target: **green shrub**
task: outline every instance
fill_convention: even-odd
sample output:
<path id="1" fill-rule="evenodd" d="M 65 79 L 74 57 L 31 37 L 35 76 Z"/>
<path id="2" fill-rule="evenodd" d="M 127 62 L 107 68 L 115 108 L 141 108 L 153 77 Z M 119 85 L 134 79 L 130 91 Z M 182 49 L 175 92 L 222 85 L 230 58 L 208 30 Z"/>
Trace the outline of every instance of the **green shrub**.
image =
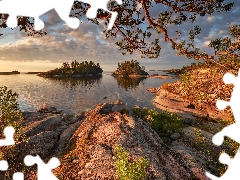
<path id="1" fill-rule="evenodd" d="M 7 126 L 13 126 L 15 130 L 15 134 L 14 135 L 15 141 L 18 141 L 20 137 L 21 138 L 23 137 L 22 130 L 20 123 L 23 119 L 23 116 L 21 111 L 20 110 L 18 102 L 16 100 L 18 96 L 17 94 L 12 92 L 12 90 L 8 90 L 6 86 L 2 87 L 0 87 L 0 132 L 2 133 L 4 128 Z"/>
<path id="2" fill-rule="evenodd" d="M 19 142 L 25 140 L 26 140 L 26 138 L 22 131 L 21 121 L 23 120 L 23 116 L 21 111 L 20 110 L 19 105 L 16 100 L 18 96 L 17 94 L 12 92 L 12 90 L 8 90 L 7 87 L 3 86 L 5 87 L 0 87 L 0 138 L 6 138 L 4 137 L 3 136 L 3 131 L 5 127 L 9 126 L 13 126 L 15 130 L 14 137 L 15 142 Z M 10 174 L 14 172 L 18 172 L 23 171 L 24 167 L 22 162 L 16 161 L 17 157 L 18 158 L 16 153 L 17 145 L 15 144 L 16 145 L 8 146 L 4 146 L 0 148 L 0 160 L 5 159 L 3 160 L 8 160 L 7 161 L 10 165 L 8 169 L 9 170 L 4 173 L 0 174 L 0 179 L 11 179 Z"/>
<path id="3" fill-rule="evenodd" d="M 183 128 L 182 120 L 180 117 L 173 113 L 167 112 L 165 111 L 159 112 L 155 110 L 144 108 L 135 107 L 134 109 L 133 107 L 133 114 L 148 122 L 157 133 L 168 133 L 169 135 L 173 133 L 182 133 L 182 126 Z"/>
<path id="4" fill-rule="evenodd" d="M 122 108 L 119 112 L 122 114 L 129 114 L 129 110 L 125 108 Z"/>
<path id="5" fill-rule="evenodd" d="M 114 150 L 115 154 L 114 158 L 116 159 L 114 165 L 116 169 L 116 177 L 121 180 L 138 180 L 142 179 L 147 176 L 146 175 L 145 169 L 149 164 L 148 160 L 144 159 L 146 158 L 140 157 L 137 161 L 133 162 L 130 162 L 129 157 L 129 152 L 122 147 L 120 146 L 116 146 Z"/>

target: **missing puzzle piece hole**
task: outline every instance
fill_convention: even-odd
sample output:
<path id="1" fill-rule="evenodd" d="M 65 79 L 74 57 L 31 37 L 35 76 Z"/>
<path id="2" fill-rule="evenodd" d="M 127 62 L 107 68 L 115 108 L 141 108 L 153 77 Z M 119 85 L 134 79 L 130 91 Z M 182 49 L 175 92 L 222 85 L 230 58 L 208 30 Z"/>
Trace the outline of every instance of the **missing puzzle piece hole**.
<path id="1" fill-rule="evenodd" d="M 212 141 L 215 145 L 219 146 L 222 145 L 222 144 L 224 140 L 224 136 L 222 136 L 222 135 L 217 133 L 217 134 L 214 135 L 212 139 Z"/>
<path id="2" fill-rule="evenodd" d="M 13 180 L 24 180 L 24 177 L 23 173 L 19 172 L 15 173 L 13 175 Z"/>
<path id="3" fill-rule="evenodd" d="M 73 29 L 77 29 L 79 27 L 80 23 L 79 19 L 72 17 L 70 18 L 66 21 L 69 27 Z"/>
<path id="4" fill-rule="evenodd" d="M 216 105 L 219 110 L 224 110 L 228 105 L 229 107 L 230 103 L 222 100 L 217 100 Z"/>
<path id="5" fill-rule="evenodd" d="M 236 77 L 230 73 L 226 73 L 223 77 L 223 80 L 225 84 L 232 84 L 236 81 L 235 80 Z"/>
<path id="6" fill-rule="evenodd" d="M 0 171 L 6 171 L 8 168 L 8 162 L 4 160 L 1 160 L 0 163 Z"/>
<path id="7" fill-rule="evenodd" d="M 15 28 L 17 25 L 17 20 L 16 16 L 9 16 L 7 20 L 7 23 L 6 23 L 9 28 Z"/>
<path id="8" fill-rule="evenodd" d="M 4 128 L 4 133 L 3 131 L 5 138 L 5 140 L 0 140 L 0 146 L 4 146 L 13 145 L 15 144 L 14 137 L 13 138 L 15 130 L 14 129 L 12 126 L 6 126 L 8 127 Z"/>
<path id="9" fill-rule="evenodd" d="M 229 157 L 230 156 L 225 153 L 222 153 L 219 158 L 219 161 L 223 164 L 229 165 L 231 161 L 231 158 Z"/>
<path id="10" fill-rule="evenodd" d="M 43 21 L 38 18 L 35 18 L 35 22 L 34 27 L 36 31 L 39 31 L 43 29 L 44 28 L 44 24 Z"/>

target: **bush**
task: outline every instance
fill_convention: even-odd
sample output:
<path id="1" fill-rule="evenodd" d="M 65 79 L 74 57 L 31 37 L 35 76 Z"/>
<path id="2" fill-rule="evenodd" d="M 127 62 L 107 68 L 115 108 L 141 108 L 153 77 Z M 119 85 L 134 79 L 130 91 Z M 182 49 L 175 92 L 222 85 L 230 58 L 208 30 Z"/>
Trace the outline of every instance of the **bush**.
<path id="1" fill-rule="evenodd" d="M 137 60 L 132 60 L 130 61 L 125 61 L 121 63 L 118 63 L 117 71 L 116 69 L 113 73 L 113 75 L 123 75 L 127 76 L 133 74 L 143 75 L 147 75 L 149 74 L 145 71 L 145 67 L 143 65 L 142 68 Z"/>
<path id="2" fill-rule="evenodd" d="M 173 133 L 182 133 L 182 129 L 183 125 L 182 123 L 182 119 L 175 114 L 164 111 L 162 112 L 158 112 L 155 110 L 144 108 L 135 107 L 134 109 L 133 107 L 133 114 L 144 120 L 148 122 L 157 133 L 166 133 L 170 135 Z"/>
<path id="3" fill-rule="evenodd" d="M 120 179 L 121 180 L 138 180 L 142 179 L 147 176 L 146 175 L 145 168 L 148 166 L 149 162 L 145 158 L 141 157 L 136 161 L 134 162 L 130 162 L 129 159 L 129 153 L 124 148 L 120 146 L 116 146 L 114 150 L 115 152 L 115 156 L 116 160 L 114 164 L 114 165 L 116 169 L 116 177 Z"/>
<path id="4" fill-rule="evenodd" d="M 22 132 L 22 128 L 19 122 L 23 120 L 23 116 L 21 111 L 20 110 L 18 102 L 16 100 L 18 96 L 17 94 L 12 92 L 12 90 L 8 90 L 6 86 L 3 87 L 0 87 L 0 132 L 2 133 L 5 127 L 8 126 L 13 126 L 15 130 L 15 134 L 14 135 L 15 141 L 18 141 L 21 136 L 22 139 L 23 135 Z"/>
<path id="5" fill-rule="evenodd" d="M 21 121 L 23 120 L 23 116 L 21 111 L 20 110 L 19 105 L 16 100 L 18 96 L 17 94 L 12 92 L 12 90 L 8 90 L 6 86 L 0 88 L 0 138 L 3 139 L 3 131 L 5 127 L 9 126 L 13 126 L 15 130 L 14 137 L 15 142 L 19 142 L 26 140 L 26 138 L 22 131 Z M 17 157 L 16 151 L 17 147 L 16 143 L 14 145 L 10 146 L 6 146 L 0 147 L 0 160 L 5 159 L 10 165 L 7 172 L 0 174 L 0 179 L 9 179 L 11 178 L 10 174 L 14 172 L 18 172 L 22 171 L 24 167 L 22 162 L 16 161 Z"/>

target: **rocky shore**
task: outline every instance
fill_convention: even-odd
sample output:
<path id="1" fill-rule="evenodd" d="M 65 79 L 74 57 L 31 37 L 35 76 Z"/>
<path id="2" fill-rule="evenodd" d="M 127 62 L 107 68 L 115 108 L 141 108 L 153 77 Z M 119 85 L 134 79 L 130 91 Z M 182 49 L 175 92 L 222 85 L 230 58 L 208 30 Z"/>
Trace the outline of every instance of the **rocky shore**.
<path id="1" fill-rule="evenodd" d="M 215 146 L 212 142 L 212 136 L 229 123 L 222 120 L 230 116 L 224 111 L 219 111 L 214 108 L 199 109 L 192 101 L 171 91 L 169 87 L 173 88 L 172 83 L 167 83 L 158 88 L 149 88 L 148 91 L 156 94 L 154 101 L 155 106 L 165 113 L 165 111 L 177 114 L 180 118 L 180 125 L 176 132 L 169 131 L 171 128 L 176 130 L 174 122 L 168 124 L 169 126 L 165 133 L 155 131 L 153 124 L 149 123 L 151 117 L 143 118 L 134 114 L 133 110 L 120 100 L 114 103 L 100 103 L 90 110 L 79 114 L 75 116 L 65 114 L 53 107 L 46 107 L 46 104 L 37 112 L 24 112 L 23 131 L 26 135 L 26 139 L 18 143 L 10 152 L 11 159 L 10 164 L 19 164 L 16 166 L 11 166 L 6 173 L 0 172 L 0 179 L 11 179 L 13 173 L 24 171 L 25 179 L 35 179 L 37 174 L 36 167 L 23 168 L 23 159 L 28 154 L 41 156 L 44 162 L 48 162 L 52 156 L 59 158 L 61 165 L 52 172 L 60 179 L 116 179 L 116 154 L 115 150 L 116 146 L 124 147 L 129 154 L 129 160 L 131 163 L 136 162 L 139 157 L 143 157 L 148 161 L 148 165 L 145 171 L 146 175 L 146 179 L 173 179 L 180 180 L 184 179 L 201 180 L 208 179 L 205 175 L 206 170 L 217 176 L 223 175 L 227 167 L 219 163 L 218 159 L 221 152 L 224 151 L 233 156 L 238 146 L 235 142 L 227 139 L 223 145 L 219 147 Z"/>
<path id="2" fill-rule="evenodd" d="M 228 153 L 233 157 L 238 149 L 239 145 L 228 138 L 225 139 L 224 145 L 217 147 L 212 142 L 212 136 L 233 122 L 229 109 L 221 111 L 217 109 L 214 102 L 225 94 L 224 99 L 228 99 L 228 97 L 231 92 L 232 86 L 224 86 L 222 80 L 223 72 L 219 73 L 217 70 L 213 69 L 210 71 L 199 69 L 196 70 L 192 71 L 186 82 L 179 81 L 164 84 L 157 88 L 148 88 L 147 91 L 157 94 L 153 101 L 155 106 L 163 111 L 175 113 L 181 117 L 185 126 L 183 129 L 181 136 L 178 136 L 178 139 L 171 143 L 170 147 L 174 150 L 181 150 L 187 153 L 197 161 L 201 167 L 208 171 L 211 171 L 218 176 L 223 174 L 227 167 L 218 162 L 219 154 L 227 149 L 232 149 Z M 207 92 L 208 94 L 205 99 L 203 97 L 202 101 L 197 101 L 202 92 Z M 187 82 L 188 88 L 184 87 Z M 183 90 L 187 88 L 187 93 Z M 187 77 L 185 73 L 183 78 Z M 214 92 L 218 90 L 217 94 Z"/>
<path id="3" fill-rule="evenodd" d="M 170 147 L 165 144 L 156 132 L 143 120 L 132 115 L 121 113 L 126 106 L 121 100 L 116 103 L 101 103 L 91 110 L 87 112 L 74 116 L 49 112 L 23 112 L 25 119 L 22 124 L 28 140 L 17 144 L 14 149 L 14 163 L 18 163 L 17 170 L 21 170 L 21 163 L 24 157 L 29 154 L 34 155 L 39 155 L 46 163 L 53 156 L 59 158 L 61 162 L 60 166 L 52 171 L 60 179 L 116 179 L 116 170 L 114 166 L 114 147 L 119 144 L 129 152 L 131 161 L 134 161 L 141 156 L 148 160 L 149 164 L 146 169 L 147 179 L 207 179 L 203 167 L 188 151 L 181 149 L 179 143 L 175 146 Z M 36 167 L 25 168 L 25 179 L 36 179 Z M 2 179 L 10 177 L 13 172 L 10 168 L 6 175 L 1 172 L 0 177 Z"/>

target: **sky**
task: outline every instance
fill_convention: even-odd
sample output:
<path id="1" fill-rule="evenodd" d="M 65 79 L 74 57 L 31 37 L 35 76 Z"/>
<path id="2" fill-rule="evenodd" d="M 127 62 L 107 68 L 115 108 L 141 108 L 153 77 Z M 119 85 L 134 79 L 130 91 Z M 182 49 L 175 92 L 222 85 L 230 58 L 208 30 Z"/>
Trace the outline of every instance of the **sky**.
<path id="1" fill-rule="evenodd" d="M 115 45 L 115 41 L 111 39 L 107 40 L 105 38 L 103 22 L 98 25 L 94 24 L 89 21 L 82 21 L 78 29 L 72 29 L 63 21 L 59 17 L 55 10 L 51 10 L 40 17 L 45 23 L 44 31 L 48 32 L 48 35 L 40 37 L 29 37 L 25 32 L 20 32 L 18 27 L 14 28 L 13 30 L 9 28 L 0 28 L 0 34 L 4 34 L 0 38 L 0 72 L 7 71 L 17 70 L 21 72 L 40 71 L 45 71 L 60 67 L 63 62 L 68 61 L 76 60 L 80 62 L 85 61 L 92 61 L 100 64 L 100 65 L 104 71 L 114 71 L 116 68 L 118 63 L 128 60 L 135 59 L 139 61 L 141 65 L 145 66 L 147 71 L 153 69 L 157 70 L 161 69 L 180 68 L 183 66 L 188 65 L 196 61 L 188 59 L 182 56 L 176 56 L 176 51 L 172 51 L 170 44 L 164 42 L 163 37 L 155 34 L 154 37 L 160 39 L 161 45 L 161 53 L 159 57 L 155 59 L 143 58 L 142 60 L 140 52 L 135 52 L 131 55 L 123 56 L 121 50 Z M 202 32 L 198 37 L 197 42 L 200 49 L 210 53 L 212 52 L 208 47 L 209 42 L 213 39 L 223 37 L 228 35 L 228 30 L 229 26 L 239 24 L 240 1 L 234 0 L 226 0 L 226 2 L 234 2 L 235 4 L 231 12 L 227 12 L 215 13 L 210 16 L 198 17 L 197 24 L 202 28 Z M 171 29 L 170 35 L 175 36 L 174 31 L 180 29 L 187 32 L 195 25 L 189 22 L 187 23 L 183 23 L 181 26 Z M 161 8 L 160 6 L 155 6 L 149 10 L 153 17 L 157 16 Z M 182 33 L 182 38 L 185 38 L 186 33 Z"/>

